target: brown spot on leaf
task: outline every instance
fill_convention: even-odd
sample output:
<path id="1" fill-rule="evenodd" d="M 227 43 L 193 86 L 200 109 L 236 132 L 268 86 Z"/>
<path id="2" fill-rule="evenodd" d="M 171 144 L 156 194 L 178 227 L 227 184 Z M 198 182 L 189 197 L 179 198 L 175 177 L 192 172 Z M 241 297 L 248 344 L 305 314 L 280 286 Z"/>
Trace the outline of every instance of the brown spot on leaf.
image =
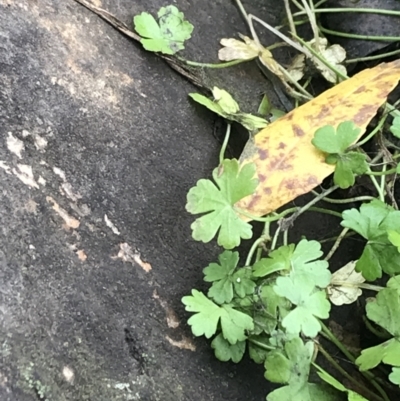
<path id="1" fill-rule="evenodd" d="M 259 149 L 259 152 L 258 150 L 260 160 L 264 160 L 268 158 L 269 154 L 269 151 L 266 149 Z"/>
<path id="2" fill-rule="evenodd" d="M 259 174 L 258 177 L 260 182 L 264 182 L 266 180 L 266 176 L 263 174 Z"/>
<path id="3" fill-rule="evenodd" d="M 354 117 L 353 120 L 356 125 L 361 125 L 370 120 L 370 116 L 376 112 L 377 108 L 376 104 L 368 105 L 370 104 L 366 104 L 362 106 Z"/>
<path id="4" fill-rule="evenodd" d="M 286 144 L 282 142 L 280 142 L 278 148 L 278 149 L 282 149 L 286 148 Z"/>
<path id="5" fill-rule="evenodd" d="M 270 195 L 272 192 L 272 191 L 270 187 L 265 187 L 264 189 L 263 187 L 263 191 L 266 195 Z"/>
<path id="6" fill-rule="evenodd" d="M 366 86 L 365 85 L 361 85 L 359 88 L 354 91 L 354 94 L 358 94 L 362 93 L 366 90 Z"/>
<path id="7" fill-rule="evenodd" d="M 305 135 L 305 132 L 304 131 L 299 125 L 293 124 L 293 130 L 296 136 L 301 137 Z"/>

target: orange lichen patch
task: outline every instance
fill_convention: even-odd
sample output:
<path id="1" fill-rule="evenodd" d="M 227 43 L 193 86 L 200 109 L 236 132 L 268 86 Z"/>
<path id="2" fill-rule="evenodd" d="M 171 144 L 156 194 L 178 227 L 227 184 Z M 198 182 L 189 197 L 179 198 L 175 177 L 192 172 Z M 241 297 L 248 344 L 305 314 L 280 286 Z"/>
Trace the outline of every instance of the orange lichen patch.
<path id="1" fill-rule="evenodd" d="M 383 63 L 371 69 L 367 69 L 347 80 L 326 91 L 319 96 L 270 124 L 254 137 L 254 143 L 249 144 L 245 149 L 240 159 L 241 166 L 253 161 L 256 165 L 259 183 L 256 193 L 245 198 L 238 202 L 236 206 L 255 216 L 260 216 L 270 213 L 299 196 L 308 192 L 321 183 L 324 178 L 333 173 L 335 167 L 325 163 L 325 154 L 315 148 L 311 142 L 316 130 L 328 124 L 336 128 L 339 123 L 352 120 L 361 129 L 360 136 L 364 133 L 369 123 L 400 79 L 400 59 L 390 63 Z"/>

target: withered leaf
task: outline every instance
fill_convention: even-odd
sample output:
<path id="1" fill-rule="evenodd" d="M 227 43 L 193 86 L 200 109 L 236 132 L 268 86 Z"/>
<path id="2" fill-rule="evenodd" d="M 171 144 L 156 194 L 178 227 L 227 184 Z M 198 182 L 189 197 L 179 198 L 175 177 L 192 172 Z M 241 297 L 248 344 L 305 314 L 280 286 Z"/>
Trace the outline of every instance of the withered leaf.
<path id="1" fill-rule="evenodd" d="M 347 80 L 326 91 L 321 95 L 296 109 L 270 124 L 256 135 L 252 141 L 247 144 L 239 160 L 242 165 L 252 162 L 256 164 L 259 184 L 255 193 L 239 201 L 236 206 L 255 216 L 260 216 L 270 213 L 299 196 L 310 191 L 322 182 L 324 178 L 333 173 L 335 167 L 325 163 L 326 154 L 315 148 L 311 142 L 316 130 L 326 125 L 330 125 L 336 128 L 340 122 L 352 120 L 361 130 L 360 136 L 364 133 L 368 124 L 393 88 L 397 85 L 400 78 L 400 59 L 389 63 L 383 63 L 371 69 L 366 69 Z"/>

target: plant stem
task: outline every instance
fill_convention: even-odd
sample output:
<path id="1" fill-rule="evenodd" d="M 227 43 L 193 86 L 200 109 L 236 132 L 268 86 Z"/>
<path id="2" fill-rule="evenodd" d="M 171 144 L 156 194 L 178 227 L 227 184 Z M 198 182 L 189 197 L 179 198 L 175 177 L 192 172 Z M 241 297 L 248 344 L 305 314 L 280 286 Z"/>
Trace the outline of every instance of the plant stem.
<path id="1" fill-rule="evenodd" d="M 358 202 L 371 200 L 375 199 L 374 197 L 370 196 L 361 196 L 357 197 L 342 199 L 336 199 L 325 197 L 321 200 L 328 203 L 337 204 L 342 204 Z M 312 190 L 311 192 L 315 195 L 317 196 L 320 194 L 316 191 Z"/>
<path id="2" fill-rule="evenodd" d="M 279 235 L 281 231 L 281 228 L 279 224 L 275 232 L 271 243 L 271 248 L 270 246 L 271 251 L 275 249 Z"/>
<path id="3" fill-rule="evenodd" d="M 363 139 L 359 141 L 354 145 L 351 146 L 350 149 L 354 149 L 356 147 L 360 147 L 366 143 L 375 135 L 381 130 L 386 120 L 387 116 L 388 115 L 384 115 L 379 121 L 376 127 Z"/>
<path id="4" fill-rule="evenodd" d="M 177 59 L 187 65 L 190 66 L 202 68 L 220 69 L 229 67 L 240 64 L 244 62 L 252 60 L 253 59 L 244 59 L 234 60 L 222 63 L 204 63 L 187 60 L 178 56 L 176 56 Z"/>
<path id="5" fill-rule="evenodd" d="M 318 212 L 332 215 L 340 218 L 342 217 L 341 213 L 333 211 L 328 209 L 317 207 L 312 207 L 308 205 L 316 202 L 308 202 L 310 203 L 302 207 L 295 207 L 287 209 L 278 214 L 268 215 L 265 217 L 261 217 L 255 216 L 243 210 L 238 208 L 234 208 L 235 212 L 248 218 L 254 221 L 262 222 L 266 223 L 267 222 L 272 222 L 280 220 L 288 214 L 292 213 L 295 217 L 291 216 L 290 219 L 293 217 L 293 221 L 301 214 L 306 211 L 306 210 Z M 297 214 L 300 210 L 302 213 Z"/>
<path id="6" fill-rule="evenodd" d="M 289 227 L 290 227 L 296 218 L 306 211 L 311 208 L 311 206 L 315 204 L 325 197 L 327 195 L 333 192 L 337 189 L 338 189 L 338 186 L 334 186 L 324 191 L 309 202 L 305 205 L 299 208 L 293 215 L 286 219 L 287 220 L 286 222 L 282 222 L 282 229 L 285 230 Z M 318 208 L 314 208 L 315 211 L 322 211 L 322 212 L 335 215 L 336 212 L 330 211 L 326 209 Z M 340 213 L 339 216 L 341 217 Z"/>
<path id="7" fill-rule="evenodd" d="M 296 36 L 295 38 L 306 48 L 307 48 L 310 53 L 327 67 L 339 77 L 345 80 L 348 79 L 348 76 L 344 74 L 326 60 L 321 54 L 316 51 L 302 39 L 300 37 Z"/>
<path id="8" fill-rule="evenodd" d="M 345 60 L 344 63 L 347 64 L 376 60 L 382 59 L 388 57 L 395 55 L 400 54 L 400 50 L 395 50 L 393 51 L 373 56 L 363 57 L 353 59 Z"/>
<path id="9" fill-rule="evenodd" d="M 387 164 L 384 164 L 382 168 L 382 173 L 385 173 L 386 171 L 386 174 L 382 174 L 380 180 L 380 189 L 382 193 L 385 191 L 386 185 L 386 179 L 385 175 L 390 174 L 390 171 L 392 170 L 386 170 L 387 168 Z M 394 169 L 395 171 L 396 173 L 396 169 Z"/>
<path id="10" fill-rule="evenodd" d="M 369 331 L 377 337 L 378 338 L 387 341 L 390 337 L 387 332 L 384 332 L 377 329 L 372 325 L 368 318 L 364 315 L 363 316 L 362 315 L 363 321 Z"/>
<path id="11" fill-rule="evenodd" d="M 319 207 L 309 207 L 307 210 L 309 211 L 318 212 L 331 215 L 340 218 L 342 218 L 342 214 L 339 212 L 334 211 L 332 210 Z M 296 219 L 298 216 L 299 215 L 296 215 Z"/>
<path id="12" fill-rule="evenodd" d="M 400 11 L 386 10 L 366 8 L 335 8 L 321 9 L 315 8 L 314 11 L 316 13 L 345 13 L 349 12 L 378 14 L 398 16 L 400 16 Z M 293 14 L 294 17 L 304 15 L 307 13 L 304 11 L 300 11 Z M 318 5 L 317 3 L 315 7 L 319 6 Z"/>
<path id="13" fill-rule="evenodd" d="M 223 143 L 220 150 L 219 159 L 219 163 L 221 166 L 223 162 L 225 157 L 225 152 L 229 141 L 231 129 L 231 124 L 227 122 L 227 126 L 225 135 Z"/>
<path id="14" fill-rule="evenodd" d="M 248 339 L 249 343 L 250 342 L 265 350 L 274 350 L 277 348 L 272 346 L 271 346 L 264 343 L 260 341 L 254 339 L 250 337 Z"/>
<path id="15" fill-rule="evenodd" d="M 290 33 L 293 35 L 297 35 L 297 33 L 292 14 L 289 2 L 289 0 L 284 0 L 285 8 L 289 24 Z"/>
<path id="16" fill-rule="evenodd" d="M 245 262 L 245 266 L 252 266 L 251 261 L 255 252 L 260 245 L 270 240 L 269 234 L 267 235 L 263 235 L 256 240 L 252 245 L 248 254 Z"/>
<path id="17" fill-rule="evenodd" d="M 347 349 L 341 342 L 328 328 L 320 319 L 319 321 L 322 327 L 322 333 L 347 357 L 349 361 L 355 363 L 356 358 Z M 380 385 L 376 381 L 374 376 L 371 372 L 365 371 L 360 371 L 361 374 L 368 379 L 371 383 L 378 391 L 382 396 L 385 401 L 390 401 L 387 395 Z"/>
<path id="18" fill-rule="evenodd" d="M 289 230 L 285 230 L 283 233 L 283 245 L 285 245 L 285 247 L 288 243 L 288 234 Z"/>
<path id="19" fill-rule="evenodd" d="M 400 37 L 384 36 L 379 36 L 359 35 L 336 31 L 320 27 L 320 30 L 324 33 L 335 36 L 343 37 L 348 38 L 364 40 L 378 41 L 393 42 L 400 41 Z"/>
<path id="20" fill-rule="evenodd" d="M 378 193 L 379 197 L 380 200 L 384 202 L 384 192 L 382 192 L 380 186 L 377 181 L 373 174 L 369 176 Z M 373 172 L 369 169 L 370 170 L 366 173 L 365 174 L 371 173 Z"/>
<path id="21" fill-rule="evenodd" d="M 329 261 L 338 248 L 341 242 L 342 241 L 349 230 L 349 228 L 345 227 L 341 232 L 337 238 L 331 249 L 327 255 L 324 259 L 325 261 Z"/>
<path id="22" fill-rule="evenodd" d="M 354 355 L 347 350 L 347 349 L 341 342 L 331 331 L 320 319 L 319 321 L 322 327 L 322 331 L 326 336 L 351 362 L 355 363 L 355 359 Z"/>
<path id="23" fill-rule="evenodd" d="M 358 381 L 352 376 L 334 360 L 328 352 L 318 343 L 318 350 L 335 369 L 344 377 L 351 382 L 355 384 L 356 388 L 361 388 L 368 396 L 380 401 L 384 401 L 384 398 L 380 397 L 376 394 L 370 390 L 363 384 Z M 313 362 L 313 366 L 322 371 L 324 370 L 317 365 L 317 364 Z"/>
<path id="24" fill-rule="evenodd" d="M 396 172 L 396 168 L 391 169 L 389 170 L 385 170 L 386 165 L 384 165 L 382 171 L 368 171 L 364 174 L 371 176 L 383 176 L 393 174 L 397 173 Z"/>

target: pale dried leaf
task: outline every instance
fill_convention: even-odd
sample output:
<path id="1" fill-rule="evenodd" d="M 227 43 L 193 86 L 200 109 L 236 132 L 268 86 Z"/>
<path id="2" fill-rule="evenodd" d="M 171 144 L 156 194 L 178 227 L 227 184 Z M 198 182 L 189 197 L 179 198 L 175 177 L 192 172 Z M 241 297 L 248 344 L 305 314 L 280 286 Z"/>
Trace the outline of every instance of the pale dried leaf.
<path id="1" fill-rule="evenodd" d="M 250 60 L 256 58 L 260 52 L 259 48 L 254 41 L 244 35 L 243 38 L 244 42 L 236 39 L 231 38 L 227 38 L 221 39 L 220 44 L 224 47 L 219 50 L 218 55 L 219 59 L 223 61 L 242 60 Z"/>
<path id="2" fill-rule="evenodd" d="M 332 275 L 331 282 L 328 288 L 328 295 L 332 303 L 336 305 L 350 304 L 356 301 L 358 297 L 362 295 L 362 291 L 359 287 L 360 284 L 365 282 L 365 280 L 361 273 L 355 271 L 356 261 L 351 261 L 334 273 Z"/>

